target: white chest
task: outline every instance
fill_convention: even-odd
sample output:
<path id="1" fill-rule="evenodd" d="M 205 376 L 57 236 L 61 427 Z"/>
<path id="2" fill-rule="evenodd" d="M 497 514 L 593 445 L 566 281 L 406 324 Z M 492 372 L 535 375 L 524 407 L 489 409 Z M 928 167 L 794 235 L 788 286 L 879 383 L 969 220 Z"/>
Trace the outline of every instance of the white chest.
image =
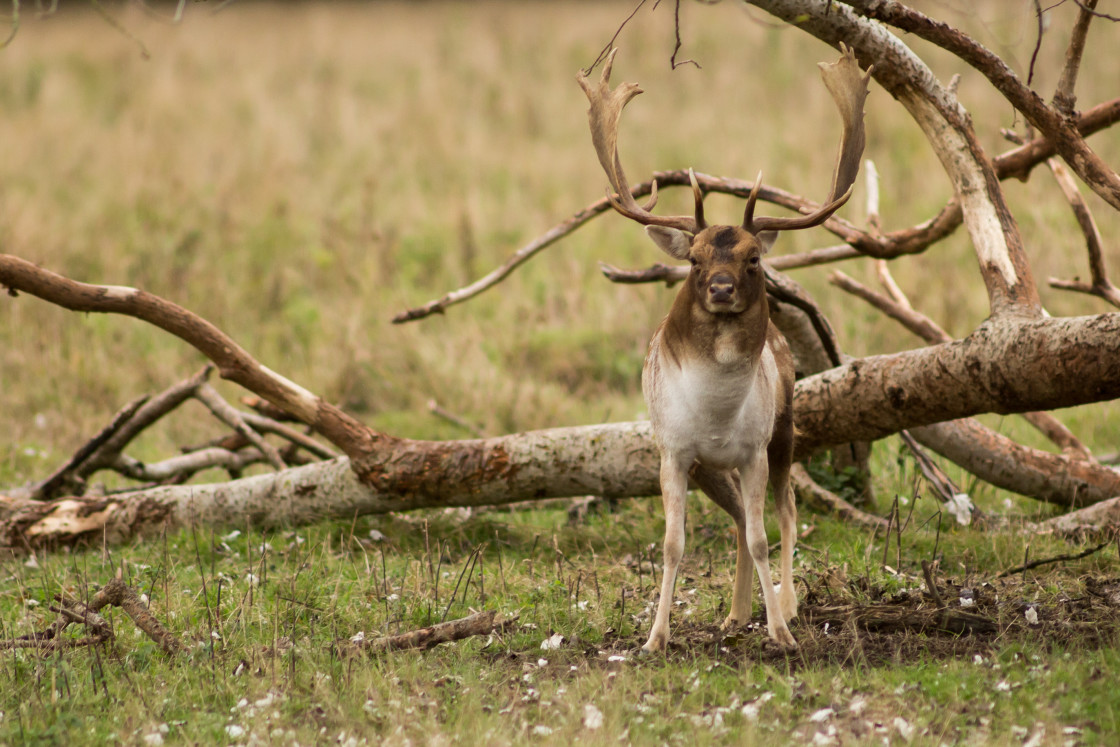
<path id="1" fill-rule="evenodd" d="M 643 378 L 643 385 L 655 433 L 662 447 L 676 454 L 687 463 L 697 459 L 713 467 L 726 468 L 740 465 L 769 443 L 775 420 L 778 373 L 775 359 L 768 347 L 756 361 L 720 360 L 731 355 L 716 346 L 714 360 L 672 362 L 656 342 L 651 348 Z"/>

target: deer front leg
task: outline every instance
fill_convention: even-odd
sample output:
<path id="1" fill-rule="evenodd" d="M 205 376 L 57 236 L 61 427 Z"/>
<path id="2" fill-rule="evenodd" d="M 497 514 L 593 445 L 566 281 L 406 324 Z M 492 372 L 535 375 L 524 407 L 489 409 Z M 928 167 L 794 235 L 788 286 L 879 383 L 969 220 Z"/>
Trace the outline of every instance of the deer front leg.
<path id="1" fill-rule="evenodd" d="M 697 465 L 690 471 L 694 481 L 708 497 L 731 516 L 735 524 L 737 548 L 736 571 L 730 611 L 721 628 L 726 629 L 750 621 L 752 605 L 754 565 L 748 547 L 746 532 L 746 518 L 743 499 L 737 481 L 731 472 Z"/>
<path id="2" fill-rule="evenodd" d="M 781 536 L 781 545 L 780 562 L 781 580 L 778 593 L 779 608 L 783 618 L 787 623 L 797 616 L 797 601 L 792 568 L 794 551 L 797 538 L 796 531 L 797 511 L 792 492 L 789 485 L 789 470 L 788 466 L 776 475 L 772 474 L 771 482 L 778 511 Z"/>
<path id="3" fill-rule="evenodd" d="M 765 604 L 769 637 L 783 647 L 797 648 L 797 643 L 788 629 L 769 571 L 768 547 L 763 520 L 763 512 L 768 474 L 768 466 L 765 451 L 760 450 L 739 470 L 746 517 L 746 531 L 748 547 L 759 579 Z"/>
<path id="4" fill-rule="evenodd" d="M 682 467 L 672 455 L 663 452 L 661 462 L 660 477 L 665 517 L 664 561 L 662 584 L 655 617 L 649 637 L 642 650 L 646 652 L 664 651 L 669 638 L 669 618 L 673 600 L 675 581 L 685 544 L 685 514 L 687 495 L 687 465 Z"/>

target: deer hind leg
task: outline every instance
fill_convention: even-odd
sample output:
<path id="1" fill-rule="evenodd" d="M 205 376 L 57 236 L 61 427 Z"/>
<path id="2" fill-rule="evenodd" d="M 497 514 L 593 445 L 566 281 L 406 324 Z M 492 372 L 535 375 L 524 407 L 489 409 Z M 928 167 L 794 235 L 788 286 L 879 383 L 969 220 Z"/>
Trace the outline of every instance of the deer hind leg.
<path id="1" fill-rule="evenodd" d="M 768 547 L 763 520 L 763 510 L 765 502 L 765 489 L 768 477 L 768 461 L 765 453 L 760 450 L 739 470 L 746 517 L 746 532 L 748 548 L 753 560 L 760 583 L 765 604 L 768 630 L 771 639 L 786 648 L 796 648 L 797 644 L 789 630 L 784 616 L 781 611 L 777 593 L 771 581 L 768 557 Z"/>
<path id="2" fill-rule="evenodd" d="M 664 563 L 661 590 L 655 617 L 648 640 L 642 649 L 647 652 L 664 651 L 669 638 L 669 618 L 672 605 L 675 582 L 685 543 L 685 514 L 687 495 L 687 466 L 680 466 L 671 455 L 662 454 L 660 477 L 665 518 Z"/>
<path id="3" fill-rule="evenodd" d="M 690 473 L 697 486 L 715 503 L 731 515 L 736 527 L 737 555 L 735 579 L 730 611 L 722 626 L 725 629 L 751 620 L 754 564 L 748 549 L 746 530 L 746 515 L 740 490 L 731 472 L 711 469 L 697 464 Z"/>
<path id="4" fill-rule="evenodd" d="M 779 607 L 786 623 L 797 616 L 797 600 L 792 567 L 796 539 L 797 511 L 789 480 L 792 459 L 793 443 L 792 422 L 779 422 L 768 450 L 769 478 L 778 512 L 781 537 L 780 565 L 781 581 L 778 590 Z"/>

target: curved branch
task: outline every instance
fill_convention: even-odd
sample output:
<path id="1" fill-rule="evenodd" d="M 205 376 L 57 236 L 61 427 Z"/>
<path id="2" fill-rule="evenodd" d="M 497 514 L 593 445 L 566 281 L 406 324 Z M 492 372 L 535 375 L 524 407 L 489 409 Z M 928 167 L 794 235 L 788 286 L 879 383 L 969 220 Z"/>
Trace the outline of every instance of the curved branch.
<path id="1" fill-rule="evenodd" d="M 1088 186 L 1113 207 L 1120 210 L 1120 175 L 1109 167 L 1087 144 L 1073 123 L 1058 110 L 1048 105 L 1043 98 L 1023 83 L 1004 61 L 962 32 L 946 24 L 934 20 L 897 2 L 878 0 L 850 0 L 850 5 L 864 17 L 880 21 L 917 36 L 952 53 L 983 74 L 1000 93 L 1035 127 L 1054 143 L 1057 152 Z"/>
<path id="2" fill-rule="evenodd" d="M 259 363 L 227 335 L 209 322 L 184 308 L 147 292 L 129 287 L 92 285 L 71 280 L 14 256 L 0 254 L 0 285 L 9 288 L 11 295 L 25 292 L 72 311 L 114 313 L 135 317 L 160 328 L 189 343 L 217 365 L 221 376 L 238 384 L 266 399 L 314 428 L 348 455 L 360 454 L 372 447 L 375 442 L 391 438 L 370 429 L 336 407 Z"/>
<path id="3" fill-rule="evenodd" d="M 1003 315 L 1037 318 L 1043 313 L 1018 227 L 1008 208 L 994 168 L 977 139 L 966 112 L 949 90 L 942 88 L 924 62 L 886 28 L 859 15 L 848 5 L 812 0 L 748 0 L 836 48 L 843 42 L 855 48 L 862 64 L 871 66 L 874 79 L 900 101 L 924 132 L 954 186 L 963 211 L 963 218 L 977 256 L 994 318 Z"/>
<path id="4" fill-rule="evenodd" d="M 883 259 L 924 252 L 928 247 L 953 233 L 964 222 L 959 200 L 953 197 L 937 215 L 917 225 L 883 234 L 871 234 L 837 216 L 830 217 L 822 226 L 846 242 L 848 246 L 831 247 L 801 254 L 772 257 L 768 262 L 774 269 L 785 270 L 831 262 L 863 255 Z M 392 321 L 399 323 L 421 319 L 473 298 L 498 284 L 533 256 L 599 215 L 611 209 L 605 197 L 589 205 L 546 233 L 518 250 L 497 268 L 473 283 L 420 306 L 400 312 Z M 1054 147 L 1048 139 L 1041 137 L 992 159 L 999 179 L 1016 178 L 1025 180 L 1036 165 L 1054 155 Z M 1081 114 L 1077 126 L 1083 135 L 1093 134 L 1120 121 L 1120 97 L 1100 104 Z M 752 182 L 731 178 L 697 174 L 697 179 L 703 191 L 747 197 L 753 186 Z M 764 186 L 760 188 L 759 199 L 800 212 L 810 212 L 817 206 L 803 198 L 776 188 Z M 659 188 L 690 185 L 687 170 L 654 172 Z M 630 192 L 636 198 L 651 195 L 653 179 L 634 186 Z M 626 271 L 611 269 L 609 278 L 618 282 L 646 282 L 627 279 Z M 671 281 L 666 277 L 655 277 L 651 279 Z"/>

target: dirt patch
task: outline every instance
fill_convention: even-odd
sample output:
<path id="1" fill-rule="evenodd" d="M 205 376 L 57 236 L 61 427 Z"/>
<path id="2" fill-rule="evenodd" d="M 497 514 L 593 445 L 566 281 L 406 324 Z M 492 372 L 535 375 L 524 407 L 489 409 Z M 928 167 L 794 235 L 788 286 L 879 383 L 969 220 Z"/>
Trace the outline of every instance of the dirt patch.
<path id="1" fill-rule="evenodd" d="M 881 589 L 823 596 L 820 589 L 811 589 L 790 628 L 799 644 L 798 651 L 788 652 L 769 641 L 761 612 L 746 626 L 722 632 L 717 624 L 677 618 L 674 622 L 668 653 L 670 657 L 705 655 L 731 666 L 747 667 L 759 662 L 785 661 L 794 669 L 824 665 L 867 666 L 990 656 L 997 649 L 1018 641 L 1044 642 L 1049 647 L 1094 649 L 1113 644 L 1120 629 L 1120 579 L 1087 578 L 1064 582 L 1065 588 L 1043 594 L 1037 583 L 1024 584 L 1018 579 L 1005 579 L 966 586 L 947 581 L 938 584 L 944 606 L 938 606 L 924 588 L 885 594 Z M 645 641 L 645 630 L 624 636 L 608 635 L 602 646 L 587 653 L 607 663 L 611 656 L 634 656 Z"/>

